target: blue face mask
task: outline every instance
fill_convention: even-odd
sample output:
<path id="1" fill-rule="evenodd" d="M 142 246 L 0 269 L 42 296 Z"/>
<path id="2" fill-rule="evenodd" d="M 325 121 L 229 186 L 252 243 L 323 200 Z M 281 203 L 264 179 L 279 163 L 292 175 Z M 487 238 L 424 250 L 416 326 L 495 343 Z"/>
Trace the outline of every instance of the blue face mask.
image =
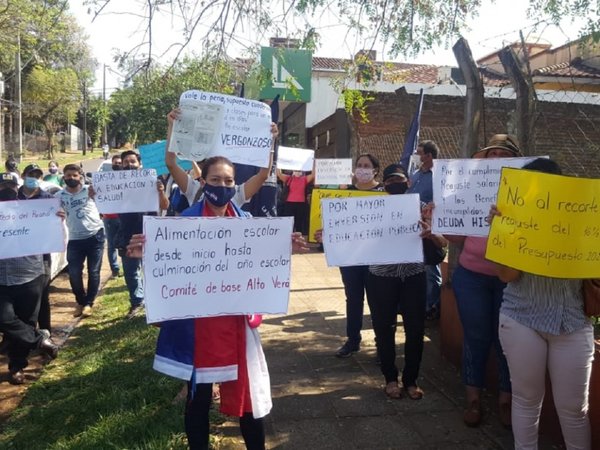
<path id="1" fill-rule="evenodd" d="M 24 186 L 29 189 L 33 190 L 38 188 L 40 183 L 39 184 L 39 180 L 37 178 L 29 177 L 25 177 L 24 180 Z"/>
<path id="2" fill-rule="evenodd" d="M 204 186 L 203 191 L 206 198 L 209 202 L 215 206 L 220 207 L 224 206 L 232 199 L 235 194 L 235 187 L 217 186 L 211 185 L 207 183 Z"/>

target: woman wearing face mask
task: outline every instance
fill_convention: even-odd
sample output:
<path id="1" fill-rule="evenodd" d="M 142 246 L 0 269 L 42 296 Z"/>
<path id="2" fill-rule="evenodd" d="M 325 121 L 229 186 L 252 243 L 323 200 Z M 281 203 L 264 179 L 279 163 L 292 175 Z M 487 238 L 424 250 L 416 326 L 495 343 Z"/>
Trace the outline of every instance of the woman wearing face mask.
<path id="1" fill-rule="evenodd" d="M 53 160 L 48 163 L 48 174 L 43 177 L 43 181 L 54 184 L 58 186 L 63 187 L 64 183 L 62 175 L 59 170 L 59 164 Z"/>
<path id="2" fill-rule="evenodd" d="M 190 449 L 208 449 L 209 439 L 209 412 L 212 399 L 212 383 L 220 383 L 221 412 L 231 416 L 239 417 L 240 427 L 247 449 L 265 449 L 265 436 L 263 418 L 271 409 L 270 389 L 267 369 L 257 330 L 246 316 L 221 316 L 215 317 L 162 322 L 158 340 L 154 368 L 160 372 L 189 382 L 185 418 L 185 427 Z M 233 165 L 226 157 L 211 157 L 205 161 L 202 172 L 203 198 L 183 212 L 181 216 L 222 217 L 242 217 L 249 216 L 231 201 L 236 192 Z M 128 248 L 128 256 L 141 257 L 144 235 L 134 235 Z M 292 246 L 295 251 L 307 250 L 305 241 L 295 232 L 292 236 Z M 204 367 L 196 361 L 212 361 L 211 367 Z M 228 366 L 236 366 L 236 371 L 226 370 Z M 215 370 L 221 367 L 225 370 Z"/>
<path id="3" fill-rule="evenodd" d="M 279 180 L 287 186 L 288 192 L 284 202 L 283 211 L 283 216 L 289 216 L 294 217 L 294 230 L 305 235 L 305 226 L 308 214 L 308 205 L 306 195 L 306 190 L 308 185 L 314 182 L 314 169 L 310 174 L 306 175 L 299 171 L 295 171 L 290 175 L 285 174 L 278 169 L 277 174 Z"/>
<path id="4" fill-rule="evenodd" d="M 399 399 L 403 393 L 413 400 L 420 400 L 424 394 L 417 381 L 423 349 L 427 281 L 424 263 L 404 263 L 398 264 L 369 266 L 368 280 L 371 315 L 378 353 L 381 363 L 381 370 L 386 382 L 384 392 L 388 398 Z M 384 170 L 384 180 L 385 190 L 392 195 L 404 194 L 408 188 L 408 179 L 401 165 L 393 164 Z M 399 372 L 396 366 L 395 335 L 398 310 L 402 316 L 402 321 L 405 334 L 404 358 L 405 362 L 402 372 L 402 388 L 398 381 Z M 422 229 L 421 238 L 430 240 L 436 248 L 444 248 L 448 243 L 442 236 L 431 234 L 430 219 L 425 209 L 421 223 Z"/>
<path id="5" fill-rule="evenodd" d="M 485 251 L 487 244 L 487 237 L 446 236 L 449 241 L 462 246 L 457 265 L 453 273 L 452 284 L 460 319 L 464 331 L 462 366 L 462 376 L 466 391 L 467 404 L 463 416 L 464 423 L 473 428 L 480 424 L 482 417 L 481 393 L 485 383 L 487 362 L 491 347 L 495 349 L 498 370 L 499 408 L 499 419 L 506 428 L 511 426 L 511 386 L 508 366 L 498 336 L 499 313 L 505 284 L 497 276 L 496 266 L 485 259 Z M 488 146 L 473 154 L 472 158 L 501 158 L 522 156 L 515 137 L 504 134 L 499 134 L 492 137 Z"/>
<path id="6" fill-rule="evenodd" d="M 348 266 L 340 268 L 341 275 L 346 297 L 346 333 L 347 339 L 343 345 L 336 351 L 335 356 L 341 358 L 346 358 L 360 350 L 361 332 L 363 320 L 364 304 L 368 266 Z M 351 190 L 383 191 L 383 185 L 374 179 L 379 174 L 380 164 L 377 158 L 370 154 L 365 153 L 358 156 L 355 167 L 354 184 L 347 188 Z M 367 291 L 367 302 L 369 296 Z"/>

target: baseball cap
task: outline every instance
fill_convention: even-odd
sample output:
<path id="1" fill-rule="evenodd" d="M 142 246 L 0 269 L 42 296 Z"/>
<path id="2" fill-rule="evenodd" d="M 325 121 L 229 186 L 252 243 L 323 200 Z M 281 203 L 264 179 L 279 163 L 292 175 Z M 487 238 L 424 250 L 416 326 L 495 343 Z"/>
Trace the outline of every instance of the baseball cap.
<path id="1" fill-rule="evenodd" d="M 15 174 L 6 172 L 7 173 L 0 173 L 0 184 L 5 183 L 12 183 L 16 185 L 18 185 L 18 179 L 16 175 Z"/>
<path id="2" fill-rule="evenodd" d="M 404 168 L 401 164 L 390 164 L 384 169 L 383 174 L 383 180 L 384 182 L 388 179 L 395 176 L 401 176 L 407 177 L 406 172 Z"/>
<path id="3" fill-rule="evenodd" d="M 31 174 L 31 172 L 35 171 L 39 172 L 39 175 L 42 176 L 43 174 L 43 170 L 36 164 L 28 164 L 30 165 L 26 166 L 22 173 L 22 176 L 27 176 L 25 175 Z"/>

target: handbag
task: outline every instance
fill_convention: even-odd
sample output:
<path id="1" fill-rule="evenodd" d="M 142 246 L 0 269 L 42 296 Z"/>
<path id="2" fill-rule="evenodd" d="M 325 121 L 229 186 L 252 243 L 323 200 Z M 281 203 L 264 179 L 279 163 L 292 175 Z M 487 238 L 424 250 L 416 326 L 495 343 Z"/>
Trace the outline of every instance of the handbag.
<path id="1" fill-rule="evenodd" d="M 584 310 L 586 315 L 591 317 L 594 316 L 600 316 L 600 279 L 584 279 L 583 282 Z"/>
<path id="2" fill-rule="evenodd" d="M 444 261 L 446 257 L 447 253 L 447 246 L 442 247 L 438 247 L 431 239 L 424 238 L 422 240 L 423 244 L 424 262 L 425 265 L 437 265 Z"/>

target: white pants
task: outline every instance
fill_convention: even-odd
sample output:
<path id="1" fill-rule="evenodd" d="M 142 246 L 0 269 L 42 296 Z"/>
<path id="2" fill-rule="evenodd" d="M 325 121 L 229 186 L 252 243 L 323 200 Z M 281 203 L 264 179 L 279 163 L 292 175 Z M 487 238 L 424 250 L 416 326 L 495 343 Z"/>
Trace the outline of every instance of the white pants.
<path id="1" fill-rule="evenodd" d="M 539 419 L 545 392 L 545 375 L 548 368 L 552 385 L 553 397 L 567 450 L 591 450 L 591 432 L 588 414 L 589 385 L 594 351 L 593 329 L 591 325 L 570 334 L 554 335 L 538 332 L 519 323 L 507 316 L 500 314 L 499 327 L 499 337 L 508 363 L 512 386 L 512 426 L 516 450 L 537 450 Z"/>

